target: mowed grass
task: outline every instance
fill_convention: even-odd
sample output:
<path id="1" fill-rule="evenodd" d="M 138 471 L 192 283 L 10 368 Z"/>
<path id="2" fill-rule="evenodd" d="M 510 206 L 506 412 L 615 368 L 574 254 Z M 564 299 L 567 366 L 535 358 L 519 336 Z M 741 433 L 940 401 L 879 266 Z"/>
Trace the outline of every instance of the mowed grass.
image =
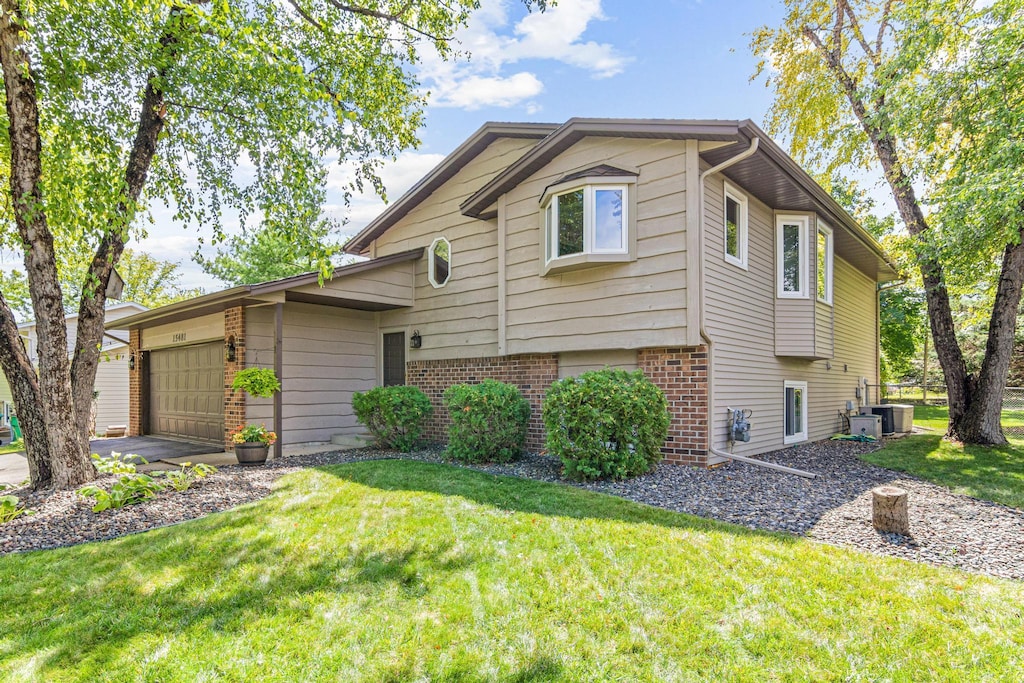
<path id="1" fill-rule="evenodd" d="M 948 408 L 936 406 L 916 406 L 914 424 L 935 430 L 934 434 L 914 435 L 890 442 L 881 450 L 860 456 L 864 460 L 887 468 L 906 472 L 964 494 L 1018 508 L 1024 508 L 1024 438 L 1008 435 L 1010 444 L 1002 447 L 989 447 L 959 444 L 943 440 L 948 422 Z M 1024 414 L 1019 422 L 1024 427 Z"/>
<path id="2" fill-rule="evenodd" d="M 109 542 L 0 559 L 0 680 L 307 681 L 501 680 L 505 681 L 590 680 L 1011 680 L 1024 668 L 1024 584 L 841 550 L 792 537 L 754 532 L 560 485 L 497 477 L 450 467 L 406 461 L 380 461 L 305 471 L 283 479 L 274 495 L 264 501 L 182 525 Z"/>

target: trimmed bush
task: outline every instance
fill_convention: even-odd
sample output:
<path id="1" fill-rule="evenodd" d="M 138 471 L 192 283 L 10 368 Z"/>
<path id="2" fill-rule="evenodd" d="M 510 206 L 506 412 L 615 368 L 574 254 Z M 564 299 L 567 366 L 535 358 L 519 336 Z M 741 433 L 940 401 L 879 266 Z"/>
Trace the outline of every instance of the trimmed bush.
<path id="1" fill-rule="evenodd" d="M 543 406 L 543 419 L 546 431 L 546 445 L 549 453 L 561 459 L 566 477 L 583 480 L 606 478 L 620 479 L 645 473 L 662 458 L 660 449 L 666 438 L 670 418 L 664 394 L 640 371 L 628 372 L 623 370 L 603 369 L 556 381 L 549 390 Z"/>
<path id="2" fill-rule="evenodd" d="M 367 427 L 380 446 L 408 452 L 414 449 L 420 440 L 424 421 L 434 412 L 429 399 L 420 389 L 410 386 L 391 386 L 389 387 L 377 387 L 367 392 L 355 392 L 352 401 L 353 409 L 360 422 Z"/>
<path id="3" fill-rule="evenodd" d="M 449 441 L 446 455 L 456 460 L 469 463 L 490 462 L 510 462 L 523 452 L 531 410 L 529 403 L 515 386 L 487 378 L 478 385 L 457 384 L 449 387 L 444 394 L 445 403 L 450 414 Z"/>

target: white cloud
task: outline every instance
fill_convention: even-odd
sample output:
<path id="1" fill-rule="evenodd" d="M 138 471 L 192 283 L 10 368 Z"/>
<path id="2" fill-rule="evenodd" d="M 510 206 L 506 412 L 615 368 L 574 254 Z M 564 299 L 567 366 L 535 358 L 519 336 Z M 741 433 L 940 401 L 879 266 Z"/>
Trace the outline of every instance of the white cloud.
<path id="1" fill-rule="evenodd" d="M 543 84 L 533 73 L 521 72 L 508 77 L 472 75 L 462 79 L 451 77 L 438 81 L 438 96 L 432 99 L 432 104 L 436 106 L 450 106 L 472 111 L 484 106 L 510 107 L 541 94 L 544 88 Z"/>
<path id="2" fill-rule="evenodd" d="M 431 92 L 433 105 L 473 110 L 485 106 L 511 107 L 524 102 L 530 111 L 537 111 L 538 105 L 531 99 L 543 92 L 544 84 L 535 73 L 523 70 L 511 75 L 504 73 L 506 68 L 523 60 L 551 60 L 585 70 L 594 78 L 607 78 L 621 73 L 630 60 L 610 44 L 583 40 L 584 35 L 592 22 L 607 20 L 602 10 L 601 0 L 563 0 L 543 13 L 535 12 L 528 14 L 512 24 L 509 15 L 509 0 L 485 0 L 479 10 L 472 15 L 469 26 L 457 35 L 459 47 L 469 54 L 469 61 L 443 61 L 435 56 L 425 58 L 420 76 Z"/>

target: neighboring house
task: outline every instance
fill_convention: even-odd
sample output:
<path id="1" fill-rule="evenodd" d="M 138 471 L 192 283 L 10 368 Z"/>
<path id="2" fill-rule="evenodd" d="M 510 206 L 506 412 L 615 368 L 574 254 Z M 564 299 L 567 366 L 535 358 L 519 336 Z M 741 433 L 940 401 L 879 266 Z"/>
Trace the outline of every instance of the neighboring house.
<path id="1" fill-rule="evenodd" d="M 98 393 L 96 419 L 94 427 L 97 434 L 103 434 L 108 426 L 127 425 L 129 416 L 128 367 L 128 332 L 126 328 L 112 329 L 114 321 L 148 310 L 145 306 L 132 302 L 123 302 L 106 307 L 105 329 L 94 389 Z M 33 364 L 37 363 L 37 340 L 35 323 L 31 321 L 17 327 Z M 10 386 L 5 377 L 0 372 L 0 399 L 2 407 L 2 421 L 4 426 L 9 426 L 11 415 L 14 409 Z M 78 314 L 66 317 L 69 355 L 73 350 L 76 340 Z"/>
<path id="2" fill-rule="evenodd" d="M 406 383 L 424 388 L 436 407 L 427 435 L 443 440 L 446 420 L 440 397 L 447 385 L 493 377 L 519 385 L 533 406 L 528 447 L 543 448 L 540 404 L 554 380 L 605 366 L 642 370 L 666 392 L 673 418 L 664 451 L 669 462 L 711 464 L 722 458 L 713 451 L 752 455 L 838 432 L 848 401 L 861 402 L 865 384 L 878 384 L 878 283 L 895 278 L 895 270 L 877 243 L 764 133 L 748 121 L 627 120 L 573 119 L 562 125 L 488 123 L 348 243 L 345 250 L 370 260 L 338 268 L 321 289 L 314 274 L 226 290 L 137 315 L 126 321 L 138 362 L 132 374 L 132 431 L 220 441 L 238 423 L 273 420 L 285 444 L 328 440 L 332 435 L 361 432 L 351 410 L 351 394 L 377 385 Z M 284 388 L 274 401 L 246 399 L 229 389 L 234 372 L 244 366 L 276 367 Z M 729 408 L 750 411 L 750 442 L 730 443 Z"/>

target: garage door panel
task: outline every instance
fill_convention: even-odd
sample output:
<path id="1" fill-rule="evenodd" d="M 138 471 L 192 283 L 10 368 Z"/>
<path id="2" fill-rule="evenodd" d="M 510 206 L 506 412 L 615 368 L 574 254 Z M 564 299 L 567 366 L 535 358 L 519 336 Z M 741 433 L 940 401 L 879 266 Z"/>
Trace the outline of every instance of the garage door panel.
<path id="1" fill-rule="evenodd" d="M 224 421 L 223 412 L 223 355 L 221 342 L 153 351 L 150 357 L 150 433 L 221 443 L 223 438 Z"/>

